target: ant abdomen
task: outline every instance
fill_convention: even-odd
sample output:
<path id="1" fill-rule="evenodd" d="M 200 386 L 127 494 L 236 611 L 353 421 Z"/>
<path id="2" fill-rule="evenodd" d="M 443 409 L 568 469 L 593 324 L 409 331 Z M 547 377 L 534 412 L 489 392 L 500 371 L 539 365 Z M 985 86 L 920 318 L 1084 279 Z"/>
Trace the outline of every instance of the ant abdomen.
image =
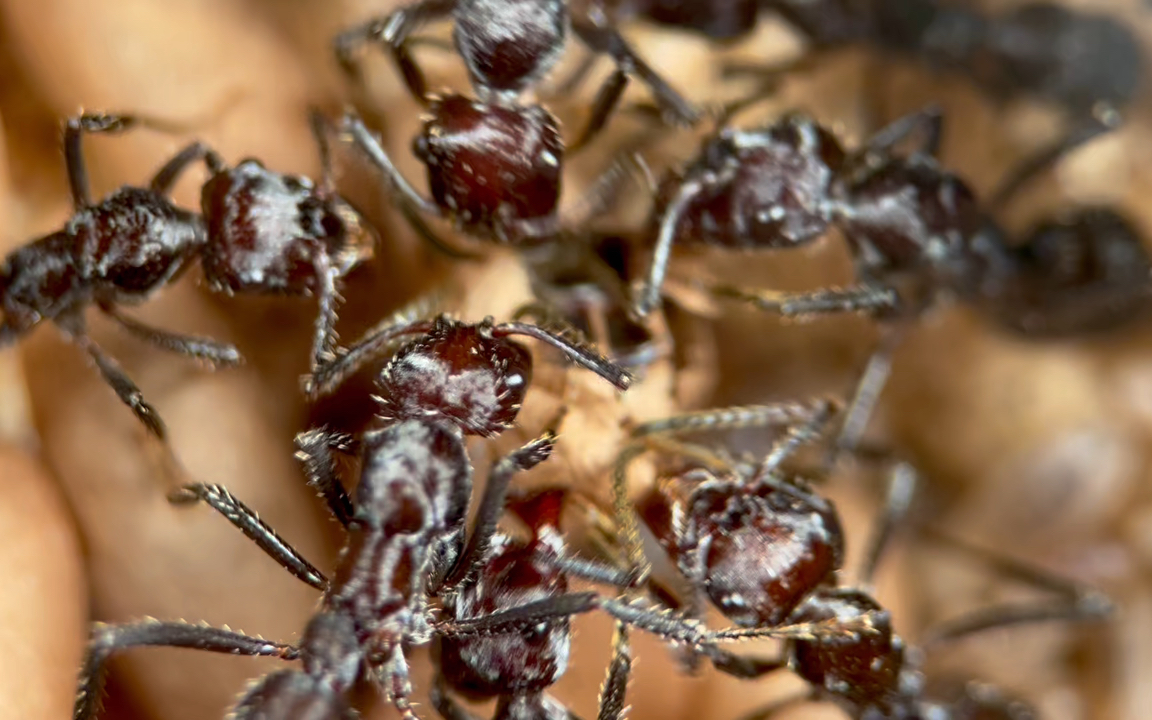
<path id="1" fill-rule="evenodd" d="M 460 225 L 480 227 L 498 240 L 516 241 L 515 232 L 505 227 L 509 222 L 547 217 L 555 212 L 559 199 L 564 144 L 555 118 L 542 107 L 491 105 L 453 93 L 433 101 L 428 109 L 431 115 L 414 144 L 414 153 L 427 167 L 429 188 L 437 205 L 447 209 Z"/>
<path id="2" fill-rule="evenodd" d="M 214 291 L 300 294 L 316 292 L 321 282 L 318 269 L 321 255 L 337 277 L 343 277 L 355 266 L 371 257 L 376 243 L 375 233 L 357 211 L 336 195 L 319 189 L 308 178 L 269 171 L 258 160 L 246 159 L 233 168 L 214 173 L 202 189 L 201 204 L 209 233 L 209 247 L 202 260 L 207 282 Z"/>
<path id="3" fill-rule="evenodd" d="M 458 0 L 454 12 L 454 41 L 457 50 L 464 60 L 475 86 L 497 91 L 518 92 L 531 85 L 555 66 L 563 52 L 568 20 L 567 8 L 563 0 L 507 0 L 497 3 L 486 0 Z"/>
<path id="4" fill-rule="evenodd" d="M 915 688 L 902 688 L 901 683 L 917 679 L 914 674 L 901 672 L 904 667 L 904 642 L 892 632 L 890 614 L 873 599 L 861 591 L 850 589 L 827 589 L 815 594 L 789 618 L 793 622 L 821 622 L 839 619 L 847 621 L 869 614 L 874 632 L 827 635 L 793 641 L 793 666 L 796 673 L 813 686 L 822 688 L 838 701 L 855 710 L 853 717 L 905 717 L 893 713 L 895 708 L 914 692 Z M 878 714 L 870 714 L 864 710 L 870 708 Z"/>
<path id="5" fill-rule="evenodd" d="M 532 356 L 524 347 L 516 343 L 493 337 L 490 324 L 471 325 L 440 318 L 429 333 L 403 347 L 388 364 L 381 376 L 383 415 L 387 417 L 444 417 L 468 434 L 490 437 L 499 434 L 512 424 L 520 408 L 532 376 Z"/>

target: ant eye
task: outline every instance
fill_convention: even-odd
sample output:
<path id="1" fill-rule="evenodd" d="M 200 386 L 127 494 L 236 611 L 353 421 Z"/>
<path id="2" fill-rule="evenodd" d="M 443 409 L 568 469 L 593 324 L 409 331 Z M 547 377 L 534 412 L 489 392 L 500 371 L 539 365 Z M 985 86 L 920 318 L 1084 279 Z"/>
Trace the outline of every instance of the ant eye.
<path id="1" fill-rule="evenodd" d="M 505 384 L 508 386 L 513 388 L 522 386 L 524 383 L 524 377 L 519 374 L 513 374 L 505 377 Z"/>

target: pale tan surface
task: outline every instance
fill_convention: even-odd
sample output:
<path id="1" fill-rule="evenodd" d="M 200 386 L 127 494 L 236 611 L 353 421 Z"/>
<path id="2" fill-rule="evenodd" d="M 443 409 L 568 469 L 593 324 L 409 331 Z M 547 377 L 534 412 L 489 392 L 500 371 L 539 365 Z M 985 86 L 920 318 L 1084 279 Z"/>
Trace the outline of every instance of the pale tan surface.
<path id="1" fill-rule="evenodd" d="M 1024 630 L 965 645 L 956 668 L 1006 685 L 1037 702 L 1049 719 L 1143 719 L 1152 667 L 1145 641 L 1152 629 L 1152 527 L 1145 449 L 1152 432 L 1152 352 L 1141 338 L 1079 345 L 1028 345 L 1004 339 L 956 308 L 929 317 L 897 356 L 894 379 L 873 432 L 911 455 L 928 474 L 926 494 L 940 521 L 987 545 L 1010 550 L 1104 587 L 1122 604 L 1117 622 L 1086 632 Z M 5 250 L 61 225 L 70 209 L 58 145 L 59 120 L 79 109 L 137 111 L 188 122 L 230 161 L 255 155 L 275 169 L 315 174 L 318 165 L 304 115 L 309 103 L 336 112 L 344 92 L 327 49 L 337 29 L 388 7 L 387 1 L 327 2 L 136 0 L 114 3 L 5 0 L 0 5 L 0 98 L 10 172 L 0 174 L 0 239 Z M 146 616 L 202 620 L 281 640 L 294 640 L 317 599 L 208 509 L 171 508 L 162 494 L 182 478 L 162 463 L 138 426 L 79 354 L 45 327 L 18 350 L 0 353 L 0 426 L 9 437 L 33 437 L 19 402 L 24 390 L 15 358 L 23 357 L 42 457 L 62 489 L 72 516 L 44 499 L 45 522 L 2 528 L 4 548 L 56 552 L 24 573 L 43 576 L 45 603 L 15 606 L 30 619 L 9 625 L 5 646 L 61 660 L 40 674 L 42 710 L 7 704 L 0 665 L 0 717 L 60 718 L 72 701 L 71 676 L 83 630 L 76 621 L 90 604 L 95 618 L 116 622 Z M 296 387 L 305 366 L 313 307 L 308 301 L 211 297 L 198 286 L 196 271 L 134 313 L 157 326 L 202 333 L 238 343 L 250 364 L 217 375 L 143 346 L 94 316 L 93 335 L 118 358 L 165 418 L 188 478 L 225 484 L 324 570 L 329 568 L 340 536 L 304 485 L 291 457 L 291 437 L 308 423 Z M 570 407 L 561 453 L 525 482 L 569 481 L 604 497 L 603 469 L 620 440 L 619 420 L 661 416 L 680 403 L 749 402 L 845 391 L 871 346 L 872 330 L 857 318 L 788 326 L 740 308 L 725 307 L 717 326 L 721 386 L 710 399 L 713 372 L 707 352 L 692 379 L 674 378 L 665 363 L 621 402 L 585 372 L 563 373 L 538 351 L 535 384 L 518 429 L 497 443 L 503 449 L 534 435 L 562 402 Z M 467 318 L 505 317 L 529 296 L 514 257 L 498 252 L 483 266 L 453 268 L 418 244 L 386 211 L 377 180 L 339 151 L 343 189 L 379 222 L 384 243 L 378 263 L 350 280 L 341 328 L 344 339 L 445 278 L 458 290 L 448 304 Z M 142 650 L 116 663 L 116 701 L 105 718 L 217 719 L 246 682 L 277 663 L 179 651 Z M 944 157 L 985 192 L 1049 123 L 1033 114 L 990 109 L 965 85 L 886 66 L 885 112 L 892 116 L 931 98 L 944 101 L 950 129 Z M 1013 219 L 1026 220 L 1069 199 L 1118 200 L 1151 232 L 1148 115 L 1142 110 L 1129 129 L 1074 157 Z M 631 718 L 736 718 L 789 683 L 680 677 L 668 652 L 637 633 Z M 934 619 L 991 599 L 998 582 L 978 572 L 957 578 L 931 549 L 902 548 L 886 559 L 878 594 L 911 637 Z M 750 284 L 795 289 L 848 280 L 850 268 L 836 237 L 788 257 L 683 255 L 672 269 L 681 278 L 705 271 Z M 865 133 L 861 54 L 851 52 L 811 78 L 792 83 L 763 116 L 799 104 L 855 140 Z M 141 183 L 189 139 L 143 132 L 85 143 L 95 197 L 123 183 Z M 420 119 L 388 63 L 373 53 L 368 69 L 371 103 L 383 112 L 386 136 L 408 178 L 423 179 L 408 147 Z M 556 692 L 585 718 L 592 717 L 608 654 L 609 624 L 595 617 L 579 622 L 574 664 Z M 693 38 L 635 32 L 651 59 L 696 100 L 706 100 L 716 83 L 706 46 Z M 876 480 L 857 473 L 838 479 L 832 490 L 846 518 L 850 551 L 859 548 L 879 496 Z M 570 164 L 566 202 L 602 167 L 625 132 Z M 433 86 L 466 87 L 451 53 L 421 49 Z M 674 134 L 650 153 L 657 168 L 689 156 L 697 142 L 692 134 Z M 768 26 L 756 41 L 733 53 L 787 55 L 797 44 Z M 0 491 L 22 472 L 38 478 L 29 459 L 0 455 Z M 84 601 L 74 568 L 81 556 L 66 540 L 74 517 L 92 594 Z M 570 134 L 582 121 L 586 95 L 554 104 Z M 649 207 L 641 192 L 629 193 L 620 217 L 637 224 Z M 780 717 L 839 718 L 833 708 L 808 706 Z M 178 188 L 177 201 L 195 206 L 197 171 Z M 499 451 L 476 444 L 472 454 L 481 467 Z M 417 660 L 416 684 L 426 688 L 426 664 Z"/>

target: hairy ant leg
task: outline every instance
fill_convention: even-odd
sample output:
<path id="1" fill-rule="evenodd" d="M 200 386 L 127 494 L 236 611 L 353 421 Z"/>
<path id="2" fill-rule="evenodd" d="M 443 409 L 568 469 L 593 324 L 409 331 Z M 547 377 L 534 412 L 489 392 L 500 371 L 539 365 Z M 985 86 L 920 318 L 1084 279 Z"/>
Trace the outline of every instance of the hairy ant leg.
<path id="1" fill-rule="evenodd" d="M 111 387 L 122 402 L 127 405 L 150 433 L 159 440 L 166 442 L 167 438 L 166 426 L 157 410 L 145 400 L 141 391 L 116 360 L 106 353 L 87 332 L 86 323 L 81 315 L 68 318 L 60 318 L 57 322 L 69 338 L 89 355 L 106 383 Z"/>
<path id="2" fill-rule="evenodd" d="M 889 314 L 896 311 L 900 306 L 899 296 L 894 289 L 879 285 L 863 285 L 844 288 L 821 289 L 809 292 L 785 292 L 769 290 L 743 288 L 719 284 L 711 287 L 711 292 L 719 297 L 731 298 L 747 302 L 757 309 L 776 313 L 786 318 L 804 319 L 817 315 L 852 313 L 862 313 L 872 316 Z"/>
<path id="3" fill-rule="evenodd" d="M 324 575 L 246 505 L 236 498 L 222 485 L 196 483 L 183 486 L 169 494 L 168 499 L 175 504 L 192 504 L 203 502 L 221 514 L 268 555 L 298 579 L 321 591 L 327 588 L 328 582 Z"/>
<path id="4" fill-rule="evenodd" d="M 226 170 L 226 165 L 221 157 L 207 145 L 199 141 L 191 143 L 173 157 L 158 170 L 149 183 L 149 189 L 160 194 L 167 195 L 183 173 L 192 165 L 198 162 L 203 161 L 210 172 L 214 174 Z M 123 120 L 133 116 L 118 116 Z"/>
<path id="5" fill-rule="evenodd" d="M 882 326 L 880 340 L 870 356 L 854 388 L 852 397 L 844 414 L 837 437 L 829 451 L 826 466 L 829 470 L 843 453 L 851 453 L 859 445 L 891 372 L 893 358 L 907 331 L 907 324 L 903 322 Z"/>
<path id="6" fill-rule="evenodd" d="M 341 32 L 333 41 L 333 49 L 339 65 L 346 78 L 357 85 L 363 85 L 363 77 L 359 65 L 354 56 L 362 45 L 375 44 L 383 46 L 396 64 L 409 91 L 418 102 L 425 103 L 427 99 L 427 84 L 423 74 L 407 49 L 407 42 L 412 32 L 422 24 L 450 14 L 456 5 L 456 0 L 421 0 L 400 8 L 385 17 L 374 19 Z"/>
<path id="7" fill-rule="evenodd" d="M 487 554 L 497 529 L 497 524 L 503 511 L 511 480 L 517 474 L 532 468 L 549 457 L 553 449 L 557 437 L 555 429 L 549 429 L 544 434 L 498 460 L 491 470 L 477 514 L 475 526 L 463 550 L 441 580 L 436 578 L 430 584 L 431 592 L 437 592 L 441 586 L 451 588 L 467 582 L 476 573 Z"/>
<path id="8" fill-rule="evenodd" d="M 303 467 L 308 485 L 314 488 L 325 501 L 327 507 L 338 522 L 346 528 L 354 521 L 355 512 L 351 498 L 338 477 L 333 451 L 349 455 L 359 454 L 359 442 L 353 435 L 322 429 L 313 429 L 298 434 L 294 441 L 296 449 L 295 457 Z"/>
<path id="9" fill-rule="evenodd" d="M 873 524 L 857 577 L 857 582 L 866 587 L 872 586 L 876 570 L 890 542 L 897 531 L 904 523 L 911 505 L 918 481 L 918 475 L 911 465 L 904 462 L 898 462 L 890 469 L 886 500 L 878 520 Z"/>
<path id="10" fill-rule="evenodd" d="M 243 357 L 234 345 L 217 341 L 204 337 L 175 333 L 152 327 L 126 315 L 110 303 L 100 303 L 99 307 L 102 312 L 137 337 L 164 350 L 205 362 L 214 368 L 238 366 L 243 363 Z"/>
<path id="11" fill-rule="evenodd" d="M 1093 621 L 1108 617 L 1114 610 L 1114 604 L 1102 593 L 1019 560 L 965 542 L 932 528 L 916 527 L 917 535 L 955 552 L 966 555 L 987 565 L 1003 575 L 1057 595 L 1055 601 L 1011 602 L 980 609 L 940 623 L 928 631 L 922 645 L 926 648 L 961 639 L 970 635 L 993 629 L 1051 621 Z"/>
<path id="12" fill-rule="evenodd" d="M 136 647 L 168 647 L 193 649 L 254 657 L 261 656 L 292 660 L 298 656 L 297 648 L 291 645 L 267 641 L 227 630 L 179 622 L 162 622 L 150 620 L 145 622 L 117 625 L 97 623 L 92 631 L 81 673 L 78 693 L 73 712 L 73 720 L 88 720 L 96 716 L 100 706 L 105 664 L 114 653 Z"/>
<path id="13" fill-rule="evenodd" d="M 304 392 L 312 400 L 331 394 L 344 382 L 360 370 L 390 352 L 392 343 L 405 336 L 426 333 L 433 327 L 432 321 L 424 320 L 401 319 L 398 323 L 391 318 L 369 331 L 359 340 L 339 354 L 334 361 L 325 364 L 314 370 L 304 381 Z"/>

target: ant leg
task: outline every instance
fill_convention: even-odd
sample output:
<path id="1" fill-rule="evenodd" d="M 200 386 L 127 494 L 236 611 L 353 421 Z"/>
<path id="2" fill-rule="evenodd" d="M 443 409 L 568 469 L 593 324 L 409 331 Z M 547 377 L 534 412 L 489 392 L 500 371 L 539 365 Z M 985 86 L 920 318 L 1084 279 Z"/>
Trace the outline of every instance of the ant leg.
<path id="1" fill-rule="evenodd" d="M 475 527 L 465 547 L 442 581 L 432 584 L 436 589 L 452 588 L 467 580 L 485 559 L 497 528 L 497 524 L 505 506 L 505 501 L 512 478 L 518 473 L 530 469 L 550 457 L 557 437 L 555 431 L 550 429 L 540 436 L 497 461 L 492 468 L 477 515 Z"/>
<path id="2" fill-rule="evenodd" d="M 413 709 L 410 699 L 413 690 L 410 675 L 410 670 L 401 645 L 397 643 L 391 650 L 391 656 L 379 668 L 377 672 L 377 680 L 384 691 L 387 698 L 405 720 L 420 720 Z"/>
<path id="3" fill-rule="evenodd" d="M 922 144 L 913 146 L 912 152 L 926 154 L 934 157 L 938 155 L 943 133 L 943 115 L 939 107 L 932 105 L 915 112 L 902 116 L 872 135 L 858 154 L 864 156 L 871 154 L 886 154 L 891 152 L 892 148 L 918 132 L 923 133 Z"/>
<path id="4" fill-rule="evenodd" d="M 628 74 L 622 68 L 618 68 L 602 84 L 594 100 L 587 124 L 576 140 L 568 146 L 568 153 L 575 153 L 586 145 L 603 130 L 608 120 L 616 108 L 629 82 Z"/>
<path id="5" fill-rule="evenodd" d="M 940 623 L 926 634 L 922 647 L 953 641 L 984 631 L 1023 624 L 1051 621 L 1087 621 L 1103 619 L 1114 611 L 1114 604 L 1100 592 L 1018 560 L 971 545 L 930 528 L 916 528 L 921 536 L 973 557 L 991 566 L 999 572 L 1060 596 L 1060 600 L 1045 602 L 1040 601 L 1007 603 L 968 613 L 958 618 Z"/>
<path id="6" fill-rule="evenodd" d="M 465 709 L 449 695 L 446 681 L 441 673 L 437 673 L 436 679 L 429 689 L 429 699 L 430 703 L 444 720 L 480 720 L 477 716 Z"/>
<path id="7" fill-rule="evenodd" d="M 906 325 L 886 326 L 879 344 L 872 354 L 857 384 L 842 423 L 841 428 L 826 464 L 830 469 L 843 452 L 851 453 L 860 442 L 877 402 L 890 374 L 893 356 L 903 338 Z"/>
<path id="8" fill-rule="evenodd" d="M 134 335 L 162 349 L 206 362 L 215 368 L 242 365 L 243 359 L 237 348 L 231 344 L 218 342 L 209 338 L 173 333 L 148 326 L 118 311 L 114 306 L 107 304 L 100 304 L 100 310 Z"/>
<path id="9" fill-rule="evenodd" d="M 80 676 L 79 687 L 73 713 L 73 720 L 88 720 L 95 717 L 100 706 L 104 665 L 113 653 L 135 647 L 158 646 L 194 649 L 248 656 L 264 656 L 292 660 L 299 655 L 296 647 L 286 644 L 266 641 L 227 630 L 179 622 L 164 622 L 150 620 L 136 623 L 117 625 L 97 623 L 93 626 Z"/>
<path id="10" fill-rule="evenodd" d="M 703 189 L 703 184 L 697 181 L 688 181 L 681 184 L 675 195 L 666 207 L 662 218 L 648 274 L 640 288 L 632 311 L 640 318 L 646 317 L 660 304 L 661 290 L 665 280 L 672 247 L 680 219 L 690 203 Z"/>
<path id="11" fill-rule="evenodd" d="M 800 447 L 816 440 L 836 409 L 832 402 L 823 401 L 815 408 L 816 412 L 806 421 L 791 425 L 779 439 L 774 443 L 757 469 L 753 482 L 772 476 L 782 463 Z"/>
<path id="12" fill-rule="evenodd" d="M 1018 164 L 991 194 L 987 207 L 994 213 L 1004 208 L 1027 186 L 1072 151 L 1101 135 L 1116 129 L 1120 121 L 1119 115 L 1109 114 L 1102 118 L 1093 116 L 1093 120 L 1073 129 Z"/>
<path id="13" fill-rule="evenodd" d="M 115 392 L 122 402 L 130 408 L 138 419 L 153 436 L 162 441 L 166 441 L 167 435 L 166 426 L 155 408 L 145 401 L 140 390 L 116 361 L 102 350 L 99 346 L 87 333 L 82 316 L 66 320 L 58 319 L 58 324 L 71 340 L 83 349 L 93 361 L 105 381 Z"/>
<path id="14" fill-rule="evenodd" d="M 676 91 L 638 55 L 622 36 L 613 27 L 601 25 L 591 18 L 572 18 L 571 27 L 584 43 L 595 52 L 609 55 L 613 58 L 621 72 L 637 77 L 647 85 L 664 112 L 666 120 L 670 118 L 673 124 L 694 125 L 700 120 L 700 112 Z"/>
<path id="15" fill-rule="evenodd" d="M 427 95 L 425 78 L 406 48 L 409 36 L 415 29 L 426 22 L 451 13 L 455 5 L 455 0 L 420 0 L 388 15 L 351 28 L 340 33 L 333 42 L 333 49 L 338 63 L 346 78 L 357 85 L 363 85 L 363 80 L 358 63 L 354 59 L 354 53 L 364 44 L 372 43 L 384 46 L 396 63 L 410 92 L 420 102 L 424 102 Z"/>
<path id="16" fill-rule="evenodd" d="M 486 257 L 485 253 L 463 250 L 455 247 L 435 233 L 414 208 L 404 202 L 398 202 L 395 206 L 415 233 L 435 250 L 454 260 L 473 261 L 479 261 Z"/>
<path id="17" fill-rule="evenodd" d="M 867 284 L 853 287 L 824 289 L 808 292 L 793 293 L 768 290 L 754 290 L 721 285 L 714 286 L 710 289 L 718 296 L 750 302 L 756 309 L 777 313 L 786 318 L 800 318 L 820 314 L 847 313 L 885 314 L 899 308 L 899 297 L 894 289 L 882 286 Z"/>
<path id="18" fill-rule="evenodd" d="M 833 403 L 825 398 L 807 402 L 786 402 L 764 405 L 740 406 L 691 412 L 646 422 L 635 427 L 630 435 L 635 439 L 658 434 L 680 434 L 692 432 L 733 429 L 778 425 L 786 426 L 810 422 L 832 411 Z"/>
<path id="19" fill-rule="evenodd" d="M 388 352 L 392 343 L 399 338 L 407 335 L 427 333 L 432 327 L 432 321 L 414 320 L 407 318 L 402 319 L 397 323 L 390 317 L 384 324 L 370 331 L 362 338 L 331 362 L 324 364 L 304 379 L 304 391 L 307 397 L 312 400 L 331 394 L 347 379 L 364 367 Z"/>
<path id="20" fill-rule="evenodd" d="M 269 556 L 301 581 L 321 591 L 326 590 L 328 585 L 326 577 L 247 506 L 232 495 L 224 486 L 197 483 L 183 486 L 169 494 L 168 499 L 174 504 L 191 504 L 202 501 L 222 515 Z"/>
<path id="21" fill-rule="evenodd" d="M 326 503 L 333 516 L 346 528 L 354 522 L 354 507 L 350 497 L 338 478 L 333 451 L 355 454 L 358 450 L 358 442 L 351 435 L 329 431 L 325 429 L 313 429 L 301 433 L 296 436 L 294 443 L 297 450 L 295 457 L 303 466 L 308 485 L 317 490 Z"/>
<path id="22" fill-rule="evenodd" d="M 601 689 L 597 720 L 622 720 L 625 714 L 626 691 L 632 665 L 632 655 L 628 637 L 629 629 L 627 625 L 617 621 L 613 639 L 613 654 L 605 681 Z"/>
<path id="23" fill-rule="evenodd" d="M 632 375 L 626 370 L 585 346 L 573 343 L 543 328 L 528 323 L 509 322 L 494 326 L 493 331 L 494 336 L 501 337 L 512 335 L 522 335 L 547 343 L 562 352 L 577 365 L 595 373 L 622 391 L 628 390 L 633 380 Z"/>
<path id="24" fill-rule="evenodd" d="M 337 308 L 341 300 L 337 288 L 337 276 L 325 252 L 321 251 L 313 258 L 314 271 L 318 280 L 316 292 L 318 307 L 317 317 L 315 321 L 312 347 L 311 372 L 313 373 L 336 359 L 335 349 L 338 337 L 334 327 L 338 319 Z"/>
<path id="25" fill-rule="evenodd" d="M 861 568 L 858 574 L 858 582 L 865 587 L 870 587 L 879 563 L 895 532 L 903 523 L 907 516 L 915 491 L 919 476 L 909 463 L 899 462 L 891 470 L 886 501 L 881 514 L 871 531 Z"/>
<path id="26" fill-rule="evenodd" d="M 149 183 L 149 188 L 158 193 L 167 195 L 180 176 L 191 165 L 198 161 L 203 160 L 210 173 L 214 175 L 223 172 L 227 169 L 227 165 L 219 155 L 204 143 L 197 141 L 187 146 L 160 168 Z"/>
<path id="27" fill-rule="evenodd" d="M 471 618 L 439 622 L 434 625 L 435 632 L 450 637 L 465 637 L 486 636 L 519 631 L 548 621 L 565 618 L 594 611 L 600 607 L 603 600 L 596 592 L 586 591 L 560 595 L 528 603 L 512 608 Z"/>
<path id="28" fill-rule="evenodd" d="M 321 168 L 321 173 L 318 192 L 326 197 L 335 194 L 333 166 L 329 138 L 336 130 L 318 108 L 312 107 L 309 111 L 309 124 L 311 133 L 316 144 Z"/>
<path id="29" fill-rule="evenodd" d="M 418 213 L 438 218 L 443 217 L 443 212 L 435 203 L 422 196 L 402 175 L 378 140 L 367 128 L 360 117 L 350 111 L 345 114 L 341 126 L 342 132 L 349 134 L 354 143 L 367 158 L 382 173 L 396 195 L 396 202 L 402 206 L 407 203 L 409 212 Z"/>

